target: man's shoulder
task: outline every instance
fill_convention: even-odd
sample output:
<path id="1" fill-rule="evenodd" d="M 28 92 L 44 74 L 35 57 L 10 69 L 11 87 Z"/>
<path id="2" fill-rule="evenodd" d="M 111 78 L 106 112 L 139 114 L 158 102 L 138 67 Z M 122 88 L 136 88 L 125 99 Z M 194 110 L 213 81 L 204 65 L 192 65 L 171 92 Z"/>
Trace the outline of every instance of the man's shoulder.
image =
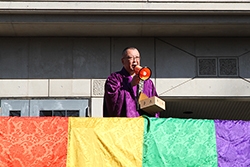
<path id="1" fill-rule="evenodd" d="M 123 75 L 122 71 L 116 71 L 118 72 L 114 72 L 109 75 L 107 79 L 107 81 L 117 81 L 115 82 L 120 81 L 121 83 L 123 76 L 124 78 L 124 73 Z"/>
<path id="2" fill-rule="evenodd" d="M 109 77 L 122 77 L 123 75 L 121 71 L 116 71 L 118 72 L 114 72 L 109 75 Z"/>
<path id="3" fill-rule="evenodd" d="M 146 87 L 154 87 L 154 82 L 150 79 L 149 79 L 145 81 L 144 84 Z"/>
<path id="4" fill-rule="evenodd" d="M 144 84 L 145 83 L 150 84 L 153 84 L 153 81 L 151 79 L 145 80 Z"/>

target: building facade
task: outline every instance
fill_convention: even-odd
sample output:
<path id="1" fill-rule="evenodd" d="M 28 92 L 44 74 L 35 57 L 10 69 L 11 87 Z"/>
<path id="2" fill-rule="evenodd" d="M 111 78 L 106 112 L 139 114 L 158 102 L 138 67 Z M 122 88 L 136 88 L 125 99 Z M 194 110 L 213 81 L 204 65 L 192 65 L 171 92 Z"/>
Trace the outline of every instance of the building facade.
<path id="1" fill-rule="evenodd" d="M 121 51 L 128 46 L 135 46 L 141 51 L 141 66 L 147 65 L 153 70 L 152 79 L 155 84 L 159 97 L 165 100 L 167 104 L 167 110 L 161 113 L 161 117 L 193 118 L 208 119 L 237 119 L 250 120 L 250 101 L 250 63 L 250 1 L 217 0 L 203 1 L 170 1 L 160 0 L 104 1 L 39 1 L 18 1 L 0 2 L 0 84 L 1 116 L 8 116 L 4 109 L 21 116 L 38 116 L 42 114 L 60 112 L 71 113 L 81 116 L 102 117 L 102 110 L 105 78 L 111 73 L 121 69 Z M 73 106 L 77 106 L 79 101 L 82 108 L 78 114 Z M 49 109 L 43 106 L 51 106 Z"/>

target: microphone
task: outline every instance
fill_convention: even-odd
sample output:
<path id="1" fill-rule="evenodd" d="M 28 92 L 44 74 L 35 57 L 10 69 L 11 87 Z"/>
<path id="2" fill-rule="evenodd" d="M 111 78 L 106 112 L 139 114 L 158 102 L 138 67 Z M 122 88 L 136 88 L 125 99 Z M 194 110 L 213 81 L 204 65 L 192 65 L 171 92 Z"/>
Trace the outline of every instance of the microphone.
<path id="1" fill-rule="evenodd" d="M 139 75 L 139 78 L 144 81 L 149 79 L 151 77 L 151 73 L 152 73 L 150 68 L 146 67 L 147 66 L 143 67 L 142 67 L 138 65 L 136 65 L 134 69 L 135 73 Z"/>

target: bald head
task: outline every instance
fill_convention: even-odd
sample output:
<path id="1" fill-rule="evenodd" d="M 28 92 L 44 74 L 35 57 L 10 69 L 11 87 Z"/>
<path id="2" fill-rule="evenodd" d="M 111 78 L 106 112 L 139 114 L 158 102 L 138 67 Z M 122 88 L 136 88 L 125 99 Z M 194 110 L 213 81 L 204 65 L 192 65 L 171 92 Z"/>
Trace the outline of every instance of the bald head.
<path id="1" fill-rule="evenodd" d="M 130 75 L 134 75 L 134 68 L 136 65 L 140 65 L 140 54 L 137 48 L 133 47 L 128 47 L 127 49 L 126 47 L 122 53 L 122 58 L 121 60 L 124 67 Z"/>
<path id="2" fill-rule="evenodd" d="M 131 47 L 126 47 L 122 52 L 122 57 L 126 57 L 127 56 L 127 52 L 129 49 L 133 50 L 137 50 L 139 53 L 139 51 L 136 47 L 130 46 Z"/>

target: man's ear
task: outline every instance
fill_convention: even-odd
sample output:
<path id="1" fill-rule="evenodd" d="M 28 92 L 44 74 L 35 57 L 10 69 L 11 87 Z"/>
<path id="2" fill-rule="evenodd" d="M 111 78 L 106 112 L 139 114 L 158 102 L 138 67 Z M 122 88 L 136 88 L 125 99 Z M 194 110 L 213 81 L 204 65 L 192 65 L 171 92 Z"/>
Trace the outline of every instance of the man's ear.
<path id="1" fill-rule="evenodd" d="M 122 57 L 121 60 L 122 64 L 124 64 L 124 59 Z"/>

